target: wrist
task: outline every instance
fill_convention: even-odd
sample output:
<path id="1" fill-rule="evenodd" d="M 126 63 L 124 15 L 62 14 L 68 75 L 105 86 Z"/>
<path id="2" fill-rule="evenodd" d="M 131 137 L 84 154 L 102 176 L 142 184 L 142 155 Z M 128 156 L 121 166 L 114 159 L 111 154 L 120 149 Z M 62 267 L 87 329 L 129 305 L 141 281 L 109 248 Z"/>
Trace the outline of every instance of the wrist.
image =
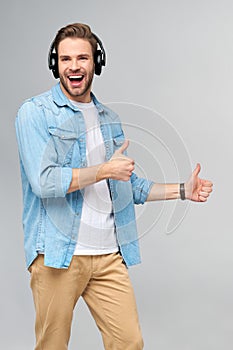
<path id="1" fill-rule="evenodd" d="M 184 183 L 180 183 L 179 190 L 180 194 L 180 198 L 181 200 L 185 200 L 186 199 L 186 195 L 185 184 Z"/>
<path id="2" fill-rule="evenodd" d="M 97 182 L 103 180 L 105 180 L 110 177 L 109 174 L 109 169 L 108 162 L 106 162 L 102 164 L 98 167 L 97 175 L 96 173 L 96 178 Z"/>

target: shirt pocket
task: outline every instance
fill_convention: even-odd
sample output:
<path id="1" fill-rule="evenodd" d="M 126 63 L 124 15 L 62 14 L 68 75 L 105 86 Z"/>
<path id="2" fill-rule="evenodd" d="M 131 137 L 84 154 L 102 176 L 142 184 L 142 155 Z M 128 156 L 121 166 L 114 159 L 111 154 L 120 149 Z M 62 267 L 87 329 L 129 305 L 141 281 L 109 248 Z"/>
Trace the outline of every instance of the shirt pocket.
<path id="1" fill-rule="evenodd" d="M 74 130 L 70 130 L 62 128 L 54 127 L 50 126 L 48 129 L 50 135 L 51 135 L 56 153 L 57 155 L 57 161 L 59 165 L 66 166 L 70 166 L 72 159 L 72 157 L 74 146 L 77 140 L 77 134 Z"/>
<path id="2" fill-rule="evenodd" d="M 125 140 L 125 138 L 123 132 L 119 133 L 121 134 L 115 135 L 113 137 L 113 148 L 114 152 L 120 148 L 123 144 Z"/>

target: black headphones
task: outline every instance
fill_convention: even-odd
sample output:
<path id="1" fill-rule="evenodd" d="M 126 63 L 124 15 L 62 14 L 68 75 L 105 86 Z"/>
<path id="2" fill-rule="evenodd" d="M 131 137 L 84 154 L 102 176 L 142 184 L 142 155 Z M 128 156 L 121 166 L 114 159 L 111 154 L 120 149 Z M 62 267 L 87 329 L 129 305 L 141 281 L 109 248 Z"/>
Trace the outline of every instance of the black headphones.
<path id="1" fill-rule="evenodd" d="M 96 40 L 100 48 L 101 49 L 97 49 L 94 55 L 95 71 L 95 75 L 100 75 L 102 70 L 102 66 L 106 66 L 106 54 L 102 43 L 100 39 L 93 32 L 92 34 Z M 56 79 L 59 78 L 58 63 L 58 57 L 56 51 L 55 53 L 55 48 L 54 43 L 55 45 L 55 39 L 54 39 L 51 45 L 49 50 L 48 61 L 48 65 L 50 70 L 52 70 L 53 74 Z"/>

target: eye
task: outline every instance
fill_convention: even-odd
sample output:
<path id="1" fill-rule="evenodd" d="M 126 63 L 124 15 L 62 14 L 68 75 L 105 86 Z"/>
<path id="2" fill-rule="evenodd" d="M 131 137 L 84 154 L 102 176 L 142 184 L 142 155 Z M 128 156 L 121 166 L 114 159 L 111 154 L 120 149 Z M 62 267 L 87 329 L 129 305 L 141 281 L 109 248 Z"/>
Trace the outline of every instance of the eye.
<path id="1" fill-rule="evenodd" d="M 86 56 L 81 56 L 80 59 L 81 60 L 83 61 L 88 60 L 88 57 Z"/>
<path id="2" fill-rule="evenodd" d="M 64 62 L 68 61 L 71 59 L 67 56 L 63 56 L 65 57 L 61 57 L 61 61 Z"/>

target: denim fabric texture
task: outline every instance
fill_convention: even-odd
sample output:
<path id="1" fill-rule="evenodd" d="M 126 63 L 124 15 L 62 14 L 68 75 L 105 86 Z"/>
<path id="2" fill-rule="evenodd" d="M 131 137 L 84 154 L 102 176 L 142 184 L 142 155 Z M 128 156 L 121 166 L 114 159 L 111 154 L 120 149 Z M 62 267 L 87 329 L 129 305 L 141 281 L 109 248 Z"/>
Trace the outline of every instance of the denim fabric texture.
<path id="1" fill-rule="evenodd" d="M 81 111 L 71 103 L 63 93 L 59 83 L 49 91 L 25 101 L 19 109 L 16 119 L 16 131 L 19 153 L 23 195 L 23 222 L 26 263 L 28 268 L 39 253 L 44 253 L 45 265 L 56 268 L 68 268 L 72 258 L 77 241 L 83 202 L 83 189 L 67 194 L 72 177 L 72 168 L 79 168 L 86 167 L 86 152 L 85 123 Z M 130 180 L 126 182 L 109 179 L 108 183 L 113 205 L 116 233 L 120 251 L 127 266 L 134 265 L 140 263 L 140 255 L 138 237 L 135 216 L 134 204 L 143 204 L 146 200 L 153 182 L 139 177 L 134 172 Z M 110 159 L 113 154 L 123 143 L 125 139 L 120 120 L 116 113 L 98 101 L 92 93 L 92 99 L 98 110 L 99 121 L 106 151 L 106 160 Z"/>

